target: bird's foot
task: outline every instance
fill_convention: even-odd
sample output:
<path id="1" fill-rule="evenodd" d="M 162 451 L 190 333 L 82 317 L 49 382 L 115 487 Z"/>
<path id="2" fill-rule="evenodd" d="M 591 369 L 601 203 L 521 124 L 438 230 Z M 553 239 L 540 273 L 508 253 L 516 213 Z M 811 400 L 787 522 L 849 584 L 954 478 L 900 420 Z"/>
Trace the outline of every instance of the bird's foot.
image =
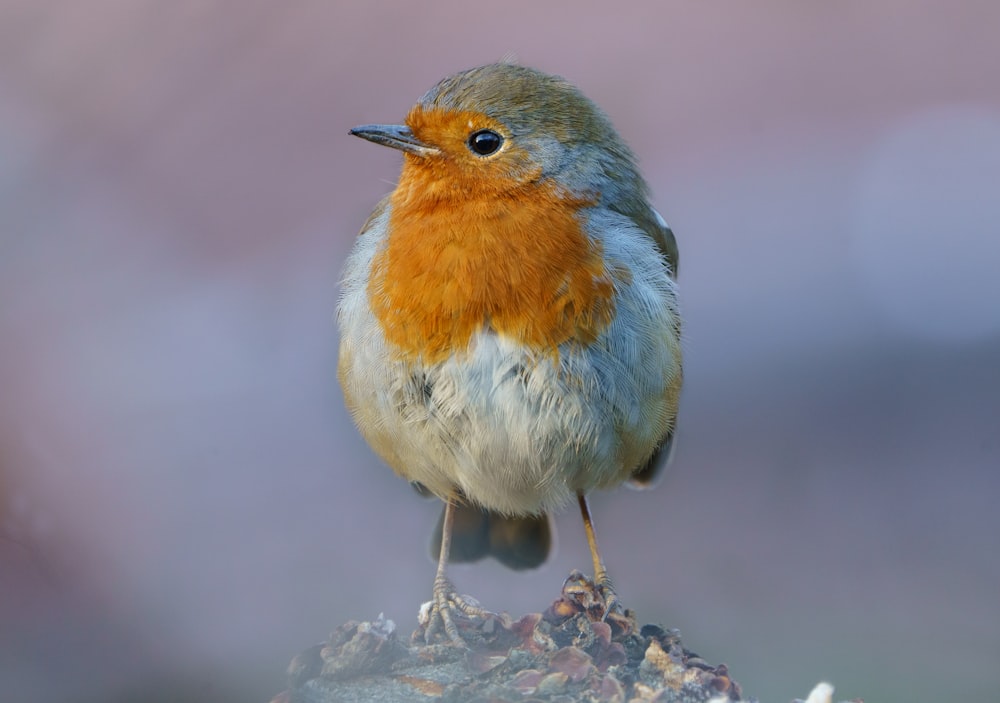
<path id="1" fill-rule="evenodd" d="M 621 612 L 621 603 L 607 574 L 599 575 L 597 579 L 592 580 L 579 571 L 573 570 L 563 584 L 562 593 L 564 598 L 574 602 L 581 608 L 587 612 L 591 620 L 607 621 L 608 615 Z"/>
<path id="2" fill-rule="evenodd" d="M 610 613 L 616 613 L 621 611 L 621 605 L 620 600 L 609 578 L 606 575 L 602 578 L 597 580 L 596 587 L 604 603 L 604 611 L 601 620 L 606 621 Z"/>
<path id="3" fill-rule="evenodd" d="M 468 644 L 461 636 L 456 620 L 460 618 L 469 621 L 497 617 L 494 613 L 482 608 L 474 598 L 458 594 L 452 584 L 445 578 L 438 577 L 435 581 L 433 591 L 433 599 L 421 608 L 419 623 L 424 632 L 424 641 L 431 645 L 440 634 L 442 628 L 450 641 L 456 646 L 467 648 Z"/>

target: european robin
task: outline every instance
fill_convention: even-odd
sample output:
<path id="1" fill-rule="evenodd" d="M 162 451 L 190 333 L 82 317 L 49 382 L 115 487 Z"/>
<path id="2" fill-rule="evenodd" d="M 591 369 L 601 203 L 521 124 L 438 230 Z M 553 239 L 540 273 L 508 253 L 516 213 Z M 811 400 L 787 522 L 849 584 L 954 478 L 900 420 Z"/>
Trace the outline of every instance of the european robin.
<path id="1" fill-rule="evenodd" d="M 515 569 L 536 566 L 545 560 L 553 536 L 547 514 L 575 498 L 578 502 L 606 615 L 618 603 L 598 548 L 586 496 L 591 490 L 623 484 L 648 485 L 666 460 L 672 441 L 682 380 L 681 329 L 675 282 L 679 255 L 673 233 L 649 202 L 648 189 L 632 154 L 601 110 L 565 79 L 507 62 L 471 69 L 443 79 L 411 108 L 403 125 L 363 125 L 350 131 L 354 135 L 404 152 L 398 187 L 378 204 L 361 231 L 345 266 L 338 317 L 341 336 L 338 371 L 346 402 L 363 437 L 396 473 L 445 501 L 427 639 L 442 625 L 452 641 L 462 643 L 454 618 L 486 613 L 473 601 L 458 595 L 446 576 L 447 559 L 473 560 L 490 554 Z"/>

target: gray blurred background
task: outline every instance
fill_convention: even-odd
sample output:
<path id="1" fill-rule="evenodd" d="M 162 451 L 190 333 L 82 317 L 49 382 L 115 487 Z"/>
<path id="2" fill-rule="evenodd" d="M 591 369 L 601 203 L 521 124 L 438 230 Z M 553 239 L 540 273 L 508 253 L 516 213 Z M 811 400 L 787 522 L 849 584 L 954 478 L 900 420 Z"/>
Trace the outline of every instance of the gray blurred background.
<path id="1" fill-rule="evenodd" d="M 439 77 L 513 53 L 521 62 L 568 77 L 605 108 L 634 149 L 681 247 L 687 372 L 676 462 L 656 491 L 600 494 L 594 500 L 599 535 L 621 595 L 644 619 L 682 628 L 687 645 L 711 661 L 726 661 L 749 695 L 784 702 L 828 678 L 840 697 L 873 701 L 995 699 L 1000 642 L 1000 128 L 1000 6 L 994 2 L 684 3 L 396 3 L 1 0 L 0 16 L 0 698 L 21 701 L 265 701 L 282 688 L 287 660 L 345 620 L 387 614 L 409 633 L 434 577 L 426 546 L 439 506 L 419 499 L 368 451 L 345 412 L 335 378 L 337 281 L 342 262 L 369 210 L 397 177 L 400 155 L 346 135 L 356 123 L 397 121 Z M 569 569 L 590 567 L 582 531 L 573 511 L 560 515 L 558 556 L 539 571 L 516 575 L 492 563 L 453 569 L 456 585 L 494 609 L 520 613 L 548 605 Z"/>

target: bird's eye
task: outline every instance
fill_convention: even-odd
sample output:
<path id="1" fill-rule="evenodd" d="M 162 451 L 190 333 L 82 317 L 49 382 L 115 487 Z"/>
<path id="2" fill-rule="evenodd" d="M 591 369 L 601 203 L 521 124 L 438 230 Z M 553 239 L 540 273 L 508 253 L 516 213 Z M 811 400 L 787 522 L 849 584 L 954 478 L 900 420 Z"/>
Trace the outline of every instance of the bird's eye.
<path id="1" fill-rule="evenodd" d="M 471 134 L 467 142 L 469 148 L 475 153 L 481 156 L 486 156 L 494 153 L 500 148 L 503 142 L 503 138 L 495 132 L 487 129 L 482 129 Z"/>

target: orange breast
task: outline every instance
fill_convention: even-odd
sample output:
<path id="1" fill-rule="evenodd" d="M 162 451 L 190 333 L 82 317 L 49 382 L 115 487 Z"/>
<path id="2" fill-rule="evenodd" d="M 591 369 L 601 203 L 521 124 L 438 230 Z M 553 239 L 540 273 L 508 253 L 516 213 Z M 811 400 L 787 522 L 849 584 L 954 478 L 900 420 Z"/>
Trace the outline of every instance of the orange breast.
<path id="1" fill-rule="evenodd" d="M 457 198 L 441 199 L 422 196 L 421 171 L 405 168 L 400 183 L 391 200 L 390 233 L 385 250 L 373 261 L 369 290 L 371 305 L 387 338 L 403 358 L 433 363 L 466 349 L 473 334 L 487 327 L 542 353 L 557 353 L 558 346 L 570 340 L 591 343 L 612 320 L 614 308 L 614 283 L 604 265 L 599 244 L 590 240 L 582 230 L 578 210 L 587 203 L 565 197 L 549 185 L 528 184 L 514 190 L 480 187 Z"/>

